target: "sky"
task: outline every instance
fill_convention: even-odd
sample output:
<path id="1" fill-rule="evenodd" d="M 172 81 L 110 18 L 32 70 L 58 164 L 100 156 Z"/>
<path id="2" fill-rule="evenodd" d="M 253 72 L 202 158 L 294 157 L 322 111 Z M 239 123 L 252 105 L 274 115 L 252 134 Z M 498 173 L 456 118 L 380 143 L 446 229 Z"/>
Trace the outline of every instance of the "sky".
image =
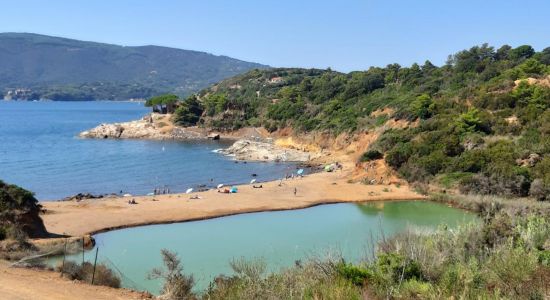
<path id="1" fill-rule="evenodd" d="M 511 1 L 507 0 L 436 0 L 341 0 L 337 1 L 311 0 L 171 0 L 12 0 L 1 0 L 0 5 L 0 32 L 28 32 L 130 46 L 157 45 L 202 51 L 270 65 L 276 67 L 301 67 L 330 68 L 345 72 L 396 63 L 407 66 L 415 62 L 423 63 L 427 59 L 438 65 L 444 64 L 449 54 L 487 42 L 495 46 L 506 44 L 514 46 L 529 44 L 539 51 L 550 45 L 550 1 L 536 0 Z"/>

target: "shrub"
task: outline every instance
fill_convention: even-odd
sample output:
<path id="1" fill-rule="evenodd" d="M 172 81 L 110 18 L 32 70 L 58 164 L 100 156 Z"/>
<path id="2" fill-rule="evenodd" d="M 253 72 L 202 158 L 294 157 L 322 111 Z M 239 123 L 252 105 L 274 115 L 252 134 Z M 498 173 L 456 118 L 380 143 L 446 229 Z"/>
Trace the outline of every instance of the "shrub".
<path id="1" fill-rule="evenodd" d="M 107 286 L 115 288 L 119 288 L 121 283 L 120 278 L 109 268 L 105 265 L 100 263 L 96 265 L 95 272 L 94 276 L 94 268 L 92 263 L 86 262 L 80 265 L 74 262 L 70 261 L 65 261 L 64 265 L 59 265 L 56 269 L 72 280 L 78 280 L 90 283 L 92 282 L 92 276 L 94 280 L 93 284 L 98 285 Z"/>
<path id="2" fill-rule="evenodd" d="M 550 250 L 543 250 L 539 252 L 538 258 L 538 262 L 543 265 L 546 266 L 550 266 Z"/>
<path id="3" fill-rule="evenodd" d="M 372 273 L 367 269 L 362 267 L 344 263 L 337 264 L 337 270 L 338 274 L 355 285 L 359 286 L 363 286 L 366 280 L 372 277 Z"/>
<path id="4" fill-rule="evenodd" d="M 163 296 L 169 299 L 193 299 L 195 296 L 192 290 L 194 284 L 194 280 L 193 276 L 188 276 L 183 274 L 183 268 L 181 264 L 181 260 L 177 257 L 177 254 L 166 249 L 161 249 L 161 255 L 163 260 L 164 268 L 156 268 L 151 271 L 149 275 L 150 279 L 160 278 L 164 280 L 162 291 Z"/>
<path id="5" fill-rule="evenodd" d="M 540 201 L 550 200 L 550 187 L 547 187 L 544 183 L 542 179 L 535 179 L 531 184 L 529 192 L 529 195 L 535 198 Z"/>
<path id="6" fill-rule="evenodd" d="M 392 279 L 396 282 L 400 282 L 405 280 L 414 279 L 422 279 L 422 273 L 419 265 L 417 262 L 397 253 L 380 253 L 377 258 L 375 267 L 377 271 L 390 275 Z"/>
<path id="7" fill-rule="evenodd" d="M 411 147 L 409 143 L 399 143 L 391 150 L 386 153 L 386 155 L 385 159 L 388 164 L 389 165 L 397 169 L 408 160 L 412 153 L 412 151 Z"/>
<path id="8" fill-rule="evenodd" d="M 381 159 L 383 158 L 383 154 L 377 150 L 368 150 L 362 155 L 360 160 L 361 162 L 365 162 L 375 160 Z"/>
<path id="9" fill-rule="evenodd" d="M 431 117 L 434 107 L 432 100 L 429 95 L 425 94 L 421 94 L 423 95 L 417 96 L 415 100 L 411 102 L 410 109 L 416 117 L 423 119 L 427 119 L 427 118 Z"/>
<path id="10" fill-rule="evenodd" d="M 436 298 L 434 294 L 434 288 L 431 283 L 426 282 L 422 282 L 415 279 L 405 281 L 399 290 L 399 297 L 403 299 L 425 299 Z"/>

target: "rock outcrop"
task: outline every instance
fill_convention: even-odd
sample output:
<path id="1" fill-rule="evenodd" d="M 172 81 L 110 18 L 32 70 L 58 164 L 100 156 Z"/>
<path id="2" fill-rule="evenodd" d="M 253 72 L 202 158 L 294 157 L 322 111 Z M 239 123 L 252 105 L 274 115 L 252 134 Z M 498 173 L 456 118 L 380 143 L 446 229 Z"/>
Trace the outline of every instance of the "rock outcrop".
<path id="1" fill-rule="evenodd" d="M 231 146 L 225 149 L 219 151 L 219 153 L 233 157 L 238 160 L 257 161 L 272 161 L 305 162 L 318 156 L 310 153 L 297 150 L 279 147 L 271 143 L 243 139 L 237 141 Z"/>
<path id="2" fill-rule="evenodd" d="M 92 129 L 80 133 L 79 136 L 85 138 L 98 138 L 105 139 L 109 138 L 120 139 L 144 139 L 167 140 L 207 139 L 207 131 L 197 128 L 185 128 L 174 126 L 170 119 L 171 115 L 165 114 L 158 114 L 154 113 L 146 116 L 139 120 L 120 123 L 106 124 L 102 124 Z"/>

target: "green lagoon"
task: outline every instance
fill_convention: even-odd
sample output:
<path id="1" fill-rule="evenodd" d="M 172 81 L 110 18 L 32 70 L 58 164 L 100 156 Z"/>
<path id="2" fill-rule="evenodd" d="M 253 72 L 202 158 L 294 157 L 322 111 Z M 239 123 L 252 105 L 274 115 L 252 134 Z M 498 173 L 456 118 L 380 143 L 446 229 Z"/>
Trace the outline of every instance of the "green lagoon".
<path id="1" fill-rule="evenodd" d="M 148 272 L 153 268 L 161 265 L 160 249 L 166 248 L 178 253 L 183 262 L 185 272 L 194 275 L 197 282 L 197 289 L 205 289 L 213 278 L 219 274 L 232 275 L 229 263 L 232 259 L 244 257 L 249 258 L 262 258 L 267 263 L 269 270 L 277 270 L 313 256 L 341 255 L 347 260 L 356 262 L 371 257 L 373 246 L 383 236 L 388 237 L 407 229 L 420 230 L 430 232 L 443 225 L 454 228 L 461 224 L 476 221 L 476 215 L 440 204 L 422 201 L 404 201 L 400 202 L 373 202 L 361 204 L 340 204 L 324 205 L 298 210 L 244 214 L 207 220 L 163 225 L 154 225 L 118 230 L 100 234 L 95 236 L 99 250 L 98 261 L 103 262 L 116 269 L 122 274 L 123 286 L 130 288 L 158 293 L 162 282 L 147 279 Z M 93 261 L 96 249 L 85 252 L 85 260 Z M 81 253 L 69 258 L 75 260 L 82 260 Z"/>

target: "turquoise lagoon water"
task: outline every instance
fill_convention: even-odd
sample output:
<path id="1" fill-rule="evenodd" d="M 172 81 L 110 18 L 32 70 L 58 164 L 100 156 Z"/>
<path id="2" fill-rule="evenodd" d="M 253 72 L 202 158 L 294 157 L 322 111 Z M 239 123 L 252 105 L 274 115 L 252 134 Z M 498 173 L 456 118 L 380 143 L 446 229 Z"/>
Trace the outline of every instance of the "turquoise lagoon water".
<path id="1" fill-rule="evenodd" d="M 53 200 L 83 192 L 99 194 L 124 192 L 134 194 L 145 194 L 152 192 L 154 188 L 166 185 L 173 191 L 184 191 L 188 188 L 204 184 L 214 185 L 218 183 L 245 183 L 251 179 L 251 174 L 256 173 L 259 181 L 276 179 L 284 175 L 292 165 L 280 163 L 256 163 L 238 164 L 212 151 L 229 145 L 227 143 L 214 141 L 208 142 L 184 142 L 129 140 L 98 140 L 77 138 L 78 133 L 103 123 L 128 121 L 140 118 L 149 111 L 142 103 L 121 102 L 20 102 L 0 101 L 0 179 L 10 183 L 14 183 L 34 192 L 39 200 Z"/>
<path id="2" fill-rule="evenodd" d="M 318 206 L 301 210 L 245 214 L 208 220 L 164 225 L 155 225 L 125 229 L 99 234 L 95 236 L 99 251 L 98 260 L 118 269 L 123 275 L 123 286 L 158 293 L 161 282 L 147 279 L 147 274 L 153 268 L 161 265 L 160 250 L 164 248 L 177 252 L 183 262 L 185 272 L 194 275 L 199 289 L 205 289 L 215 276 L 221 274 L 232 275 L 229 263 L 232 259 L 244 257 L 248 259 L 259 258 L 266 262 L 269 270 L 274 270 L 293 265 L 296 260 L 303 260 L 309 257 L 340 254 L 348 260 L 357 262 L 372 255 L 372 245 L 379 241 L 382 235 L 389 237 L 408 228 L 431 231 L 444 223 L 451 228 L 463 223 L 475 220 L 475 215 L 436 203 L 418 201 L 404 202 L 376 202 L 361 204 L 335 204 Z M 92 260 L 95 254 L 95 250 L 85 252 L 86 260 Z M 81 260 L 81 255 L 74 255 L 72 259 Z"/>

